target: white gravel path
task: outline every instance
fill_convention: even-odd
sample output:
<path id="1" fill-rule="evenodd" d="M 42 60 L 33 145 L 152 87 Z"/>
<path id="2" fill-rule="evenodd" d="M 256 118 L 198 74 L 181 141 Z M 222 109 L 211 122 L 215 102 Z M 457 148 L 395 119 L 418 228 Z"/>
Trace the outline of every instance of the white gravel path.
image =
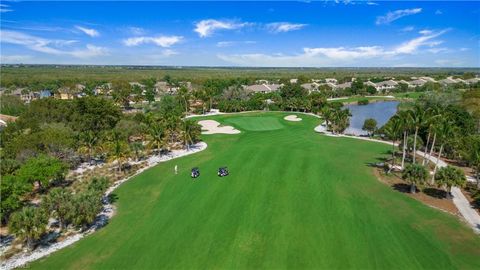
<path id="1" fill-rule="evenodd" d="M 13 256 L 7 260 L 1 262 L 0 269 L 8 270 L 21 267 L 28 263 L 49 255 L 50 254 L 58 250 L 66 247 L 78 241 L 84 237 L 94 232 L 107 224 L 109 219 L 114 215 L 115 209 L 113 205 L 109 203 L 108 196 L 123 183 L 131 179 L 135 176 L 161 162 L 169 161 L 170 160 L 199 152 L 207 148 L 207 144 L 204 142 L 200 142 L 191 146 L 189 150 L 174 150 L 165 155 L 159 156 L 153 156 L 147 159 L 148 166 L 137 171 L 134 175 L 118 181 L 105 192 L 103 200 L 104 205 L 102 211 L 97 216 L 97 218 L 93 225 L 87 230 L 83 232 L 78 231 L 77 233 L 64 239 L 63 241 L 43 247 L 39 247 L 31 252 L 26 251 Z"/>
<path id="2" fill-rule="evenodd" d="M 476 233 L 480 234 L 480 216 L 476 210 L 472 207 L 470 203 L 465 196 L 458 187 L 452 187 L 451 193 L 453 197 L 453 201 L 455 205 L 461 214 L 467 222 L 473 229 Z M 427 158 L 434 163 L 438 161 L 438 167 L 446 167 L 447 163 L 442 160 L 438 160 L 436 157 L 427 155 Z M 423 156 L 424 152 L 420 151 L 416 151 L 417 155 Z"/>

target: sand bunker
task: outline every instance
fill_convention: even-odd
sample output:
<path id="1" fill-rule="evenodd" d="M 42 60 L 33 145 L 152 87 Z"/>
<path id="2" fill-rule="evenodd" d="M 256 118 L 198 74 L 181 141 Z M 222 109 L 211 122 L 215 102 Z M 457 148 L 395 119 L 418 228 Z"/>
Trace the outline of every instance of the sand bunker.
<path id="1" fill-rule="evenodd" d="M 216 121 L 212 120 L 203 120 L 198 122 L 202 127 L 202 134 L 238 134 L 241 132 L 240 131 L 231 126 L 220 126 L 220 123 Z"/>
<path id="2" fill-rule="evenodd" d="M 303 119 L 296 116 L 298 115 L 289 115 L 283 118 L 288 121 L 292 121 L 297 122 L 302 120 Z"/>

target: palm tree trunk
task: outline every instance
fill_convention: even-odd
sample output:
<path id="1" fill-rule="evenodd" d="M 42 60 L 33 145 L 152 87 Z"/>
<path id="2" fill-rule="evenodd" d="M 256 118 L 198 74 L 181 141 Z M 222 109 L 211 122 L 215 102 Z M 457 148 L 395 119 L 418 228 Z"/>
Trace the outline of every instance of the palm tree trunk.
<path id="1" fill-rule="evenodd" d="M 403 146 L 402 161 L 401 166 L 403 170 L 404 167 L 405 160 L 406 154 L 407 136 L 407 132 L 405 131 L 404 130 L 403 142 Z"/>
<path id="2" fill-rule="evenodd" d="M 442 142 L 440 149 L 439 154 L 437 158 L 433 172 L 431 183 L 432 184 L 434 184 L 436 171 L 438 166 L 438 164 L 440 160 L 443 149 L 443 144 Z"/>
<path id="3" fill-rule="evenodd" d="M 477 184 L 477 189 L 479 189 L 480 191 L 480 169 L 478 166 L 477 168 L 476 176 Z"/>
<path id="4" fill-rule="evenodd" d="M 425 146 L 423 159 L 422 164 L 423 167 L 425 164 L 427 154 L 428 150 L 428 147 L 430 139 L 431 134 L 430 130 L 429 130 L 427 138 L 427 141 Z"/>
<path id="5" fill-rule="evenodd" d="M 416 145 L 417 139 L 418 129 L 420 128 L 416 127 L 414 137 L 413 155 L 413 164 L 415 164 L 416 158 L 415 160 L 416 152 Z"/>
<path id="6" fill-rule="evenodd" d="M 450 185 L 448 188 L 447 186 L 446 193 L 446 198 L 450 200 L 451 198 L 452 200 L 451 188 L 452 188 Z"/>
<path id="7" fill-rule="evenodd" d="M 410 193 L 414 194 L 415 192 L 416 194 L 416 187 L 414 183 L 412 183 L 410 187 Z"/>
<path id="8" fill-rule="evenodd" d="M 426 165 L 428 165 L 430 162 L 430 157 L 432 156 L 435 145 L 436 139 L 436 133 L 434 133 L 434 136 L 432 144 L 430 151 L 430 152 L 426 161 Z"/>

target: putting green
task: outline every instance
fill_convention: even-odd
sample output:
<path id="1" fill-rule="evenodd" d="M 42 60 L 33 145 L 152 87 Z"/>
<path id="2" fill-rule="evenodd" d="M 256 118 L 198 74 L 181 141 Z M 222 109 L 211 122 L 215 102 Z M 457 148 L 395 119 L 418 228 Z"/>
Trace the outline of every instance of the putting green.
<path id="1" fill-rule="evenodd" d="M 30 265 L 33 269 L 252 269 L 260 268 L 275 269 L 349 269 L 480 269 L 480 238 L 455 217 L 424 205 L 392 189 L 375 179 L 368 164 L 388 154 L 389 146 L 381 144 L 345 138 L 333 138 L 317 134 L 312 130 L 320 121 L 312 116 L 302 115 L 303 121 L 294 123 L 283 120 L 285 113 L 266 113 L 262 114 L 228 115 L 209 117 L 225 124 L 233 124 L 243 132 L 236 135 L 203 135 L 209 147 L 200 153 L 163 163 L 139 175 L 116 190 L 118 212 L 109 225 L 75 244 Z M 250 132 L 251 127 L 263 122 L 278 123 L 284 128 L 262 132 Z M 223 178 L 216 177 L 217 167 L 229 166 L 230 176 Z M 195 182 L 189 177 L 191 167 L 199 167 L 202 175 Z M 177 164 L 180 173 L 175 176 L 173 168 Z M 257 124 L 245 124 L 252 119 Z"/>

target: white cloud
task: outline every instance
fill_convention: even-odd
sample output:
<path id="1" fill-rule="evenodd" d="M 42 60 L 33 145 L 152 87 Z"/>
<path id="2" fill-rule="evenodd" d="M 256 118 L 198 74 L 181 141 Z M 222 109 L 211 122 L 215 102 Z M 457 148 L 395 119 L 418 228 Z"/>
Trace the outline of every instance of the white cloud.
<path id="1" fill-rule="evenodd" d="M 435 60 L 435 63 L 440 66 L 461 66 L 465 64 L 463 63 L 465 62 L 454 59 L 438 59 L 440 60 Z"/>
<path id="2" fill-rule="evenodd" d="M 106 48 L 93 45 L 89 44 L 87 44 L 85 49 L 79 49 L 69 52 L 72 56 L 80 58 L 89 58 L 106 55 L 108 54 L 108 50 Z"/>
<path id="3" fill-rule="evenodd" d="M 65 50 L 64 47 L 68 47 L 76 43 L 76 40 L 63 40 L 47 39 L 15 31 L 4 30 L 0 30 L 0 40 L 2 43 L 6 43 L 18 45 L 23 46 L 31 50 L 43 53 L 54 55 L 68 55 L 80 58 L 85 58 L 106 55 L 109 51 L 105 48 L 92 45 L 88 44 L 84 49 L 80 48 L 76 48 L 69 50 Z"/>
<path id="4" fill-rule="evenodd" d="M 24 63 L 33 58 L 29 55 L 0 55 L 0 63 L 4 64 L 7 63 Z"/>
<path id="5" fill-rule="evenodd" d="M 463 47 L 459 49 L 459 50 L 463 52 L 466 51 L 471 50 L 469 48 Z"/>
<path id="6" fill-rule="evenodd" d="M 442 43 L 433 39 L 445 33 L 449 29 L 436 32 L 430 31 L 431 32 L 422 31 L 419 37 L 409 40 L 399 45 L 388 48 L 381 46 L 338 47 L 303 48 L 302 52 L 294 55 L 274 54 L 263 54 L 259 53 L 249 54 L 219 55 L 217 56 L 224 61 L 240 65 L 249 66 L 304 66 L 341 65 L 354 63 L 358 60 L 375 59 L 391 59 L 403 55 L 411 55 L 419 52 L 422 47 L 428 47 L 427 51 L 437 49 L 433 47 Z M 444 51 L 439 49 L 437 52 Z"/>
<path id="7" fill-rule="evenodd" d="M 266 25 L 267 28 L 270 32 L 275 33 L 287 32 L 292 31 L 299 30 L 305 27 L 306 25 L 307 24 L 303 24 L 284 22 L 277 22 L 273 23 L 270 23 Z"/>
<path id="8" fill-rule="evenodd" d="M 134 35 L 145 35 L 146 31 L 146 30 L 140 27 L 134 27 L 132 26 L 127 28 L 130 33 Z"/>
<path id="9" fill-rule="evenodd" d="M 224 21 L 212 19 L 207 19 L 196 23 L 194 31 L 198 33 L 200 37 L 207 37 L 212 35 L 215 31 L 220 30 L 233 30 L 242 28 L 250 24 L 248 23 L 239 23 L 231 21 Z"/>
<path id="10" fill-rule="evenodd" d="M 442 43 L 442 41 L 439 41 L 431 40 L 447 32 L 450 29 L 447 29 L 436 32 L 434 32 L 430 30 L 423 30 L 418 33 L 422 35 L 421 36 L 408 41 L 403 43 L 395 48 L 394 52 L 398 54 L 407 54 L 414 53 L 418 50 L 417 49 L 423 46 L 427 46 L 431 47 L 436 46 Z"/>
<path id="11" fill-rule="evenodd" d="M 415 28 L 412 26 L 408 26 L 403 28 L 400 30 L 403 32 L 409 32 L 414 30 Z"/>
<path id="12" fill-rule="evenodd" d="M 79 26 L 75 26 L 75 28 L 79 30 L 85 34 L 91 37 L 96 37 L 100 35 L 100 33 L 96 30 L 91 28 L 87 28 Z"/>
<path id="13" fill-rule="evenodd" d="M 239 44 L 256 44 L 256 41 L 219 41 L 221 42 L 217 42 L 216 46 L 219 47 L 228 47 L 233 46 Z"/>
<path id="14" fill-rule="evenodd" d="M 138 46 L 144 44 L 154 44 L 161 47 L 169 47 L 182 41 L 184 37 L 180 36 L 158 36 L 154 37 L 142 36 L 140 37 L 133 37 L 123 40 L 123 43 L 127 46 Z"/>
<path id="15" fill-rule="evenodd" d="M 4 4 L 0 4 L 0 13 L 2 13 L 10 12 L 15 11 L 10 8 L 9 7 L 11 6 Z"/>
<path id="16" fill-rule="evenodd" d="M 423 8 L 413 8 L 415 9 L 411 9 L 397 10 L 392 12 L 388 12 L 386 15 L 377 17 L 376 23 L 377 25 L 384 24 L 388 24 L 394 21 L 403 17 L 416 14 L 421 12 Z"/>
<path id="17" fill-rule="evenodd" d="M 174 55 L 178 55 L 179 53 L 176 51 L 170 49 L 166 49 L 162 51 L 161 54 L 161 55 L 165 57 L 169 57 Z"/>
<path id="18" fill-rule="evenodd" d="M 435 13 L 435 15 L 441 15 L 444 13 L 440 10 L 436 10 Z"/>
<path id="19" fill-rule="evenodd" d="M 380 4 L 373 2 L 370 1 L 365 3 L 368 5 L 375 5 L 375 6 Z"/>
<path id="20" fill-rule="evenodd" d="M 427 51 L 434 54 L 441 53 L 449 52 L 450 50 L 446 48 L 430 48 L 432 49 L 427 49 Z"/>

